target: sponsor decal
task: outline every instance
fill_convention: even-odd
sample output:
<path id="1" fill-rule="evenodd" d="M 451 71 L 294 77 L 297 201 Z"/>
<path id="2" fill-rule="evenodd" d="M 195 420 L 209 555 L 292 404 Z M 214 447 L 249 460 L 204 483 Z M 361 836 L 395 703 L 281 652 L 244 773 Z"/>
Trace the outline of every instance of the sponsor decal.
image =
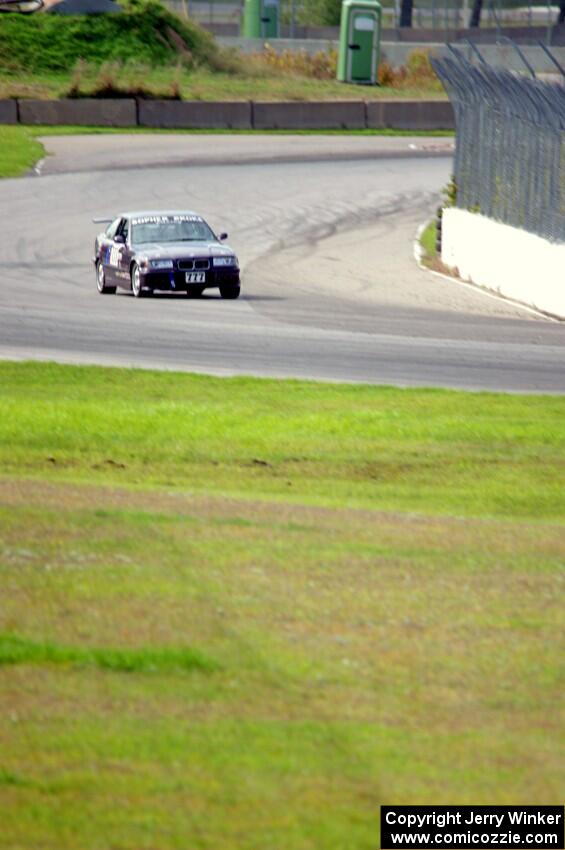
<path id="1" fill-rule="evenodd" d="M 103 260 L 103 264 L 117 268 L 119 266 L 119 262 L 121 255 L 121 247 L 115 246 L 108 246 L 105 250 L 105 255 Z"/>
<path id="2" fill-rule="evenodd" d="M 167 216 L 162 215 L 150 216 L 146 216 L 132 219 L 132 225 L 155 223 L 195 222 L 202 222 L 203 220 L 200 216 L 194 215 L 181 215 Z"/>

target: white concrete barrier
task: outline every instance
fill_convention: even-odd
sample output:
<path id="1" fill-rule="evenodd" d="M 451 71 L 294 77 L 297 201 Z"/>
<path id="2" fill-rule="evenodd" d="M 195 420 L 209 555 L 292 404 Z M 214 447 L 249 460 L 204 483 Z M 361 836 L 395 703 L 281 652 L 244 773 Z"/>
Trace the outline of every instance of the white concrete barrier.
<path id="1" fill-rule="evenodd" d="M 565 318 L 565 243 L 552 243 L 538 236 L 493 220 L 482 215 L 455 208 L 446 208 L 443 213 L 442 228 L 442 261 L 445 265 L 456 269 L 461 278 L 555 316 Z"/>

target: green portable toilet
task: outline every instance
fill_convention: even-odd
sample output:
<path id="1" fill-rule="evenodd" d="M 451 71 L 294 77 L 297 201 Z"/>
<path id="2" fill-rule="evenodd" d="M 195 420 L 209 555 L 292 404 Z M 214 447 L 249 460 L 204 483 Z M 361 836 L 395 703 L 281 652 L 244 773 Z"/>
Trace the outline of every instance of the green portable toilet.
<path id="1" fill-rule="evenodd" d="M 279 0 L 245 0 L 242 21 L 242 36 L 248 38 L 275 39 L 279 37 L 280 27 Z"/>
<path id="2" fill-rule="evenodd" d="M 381 4 L 376 0 L 343 0 L 341 14 L 340 40 L 337 77 L 338 81 L 360 84 L 376 84 L 380 54 L 381 12 Z"/>

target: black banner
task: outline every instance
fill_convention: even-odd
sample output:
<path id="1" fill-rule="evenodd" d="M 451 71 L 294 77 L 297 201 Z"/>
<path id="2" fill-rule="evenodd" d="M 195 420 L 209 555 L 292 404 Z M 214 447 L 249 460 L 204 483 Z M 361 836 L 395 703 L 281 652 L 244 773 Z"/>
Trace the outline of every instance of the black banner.
<path id="1" fill-rule="evenodd" d="M 565 807 L 561 806 L 381 806 L 381 849 L 386 850 L 419 847 L 438 848 L 507 848 L 536 847 L 542 850 L 565 850 L 564 825 Z"/>

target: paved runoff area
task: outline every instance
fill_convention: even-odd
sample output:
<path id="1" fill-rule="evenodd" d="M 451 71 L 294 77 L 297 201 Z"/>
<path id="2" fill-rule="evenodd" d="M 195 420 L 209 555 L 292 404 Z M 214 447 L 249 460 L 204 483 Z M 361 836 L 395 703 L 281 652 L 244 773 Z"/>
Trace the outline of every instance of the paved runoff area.
<path id="1" fill-rule="evenodd" d="M 413 257 L 417 226 L 429 218 L 451 173 L 452 139 L 362 136 L 149 134 L 49 137 L 43 141 L 49 153 L 36 176 L 0 182 L 0 212 L 4 228 L 0 261 L 0 356 L 177 369 L 224 374 L 246 374 L 522 392 L 565 392 L 565 335 L 563 326 L 477 290 L 420 270 Z M 99 228 L 91 218 L 131 209 L 186 208 L 200 212 L 217 232 L 226 230 L 242 264 L 242 298 L 223 302 L 214 290 L 197 301 L 180 295 L 160 295 L 139 301 L 123 292 L 111 297 L 97 294 L 92 264 L 93 240 Z"/>

